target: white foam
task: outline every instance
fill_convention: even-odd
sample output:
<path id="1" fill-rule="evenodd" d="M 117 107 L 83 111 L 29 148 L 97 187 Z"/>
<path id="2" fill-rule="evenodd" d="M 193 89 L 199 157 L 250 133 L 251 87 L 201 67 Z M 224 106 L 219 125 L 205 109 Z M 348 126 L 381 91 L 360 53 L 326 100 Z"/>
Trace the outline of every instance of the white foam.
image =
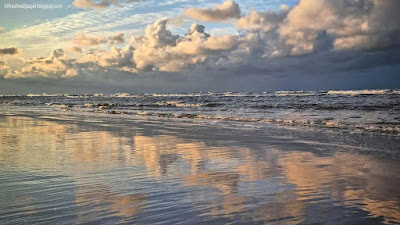
<path id="1" fill-rule="evenodd" d="M 334 95 L 370 95 L 381 94 L 394 93 L 398 94 L 400 92 L 398 91 L 391 91 L 387 89 L 377 90 L 369 90 L 365 89 L 367 90 L 332 90 L 327 92 L 327 94 Z"/>

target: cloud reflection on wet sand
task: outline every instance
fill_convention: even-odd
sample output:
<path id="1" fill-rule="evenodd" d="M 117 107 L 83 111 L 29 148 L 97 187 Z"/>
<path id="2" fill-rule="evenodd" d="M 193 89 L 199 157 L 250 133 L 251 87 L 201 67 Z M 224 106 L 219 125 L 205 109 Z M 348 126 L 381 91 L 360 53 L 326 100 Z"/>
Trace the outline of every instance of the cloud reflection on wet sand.
<path id="1" fill-rule="evenodd" d="M 29 219 L 44 212 L 47 203 L 34 191 L 30 190 L 36 186 L 44 188 L 52 195 L 71 202 L 71 208 L 75 208 L 73 221 L 77 223 L 100 221 L 150 222 L 156 218 L 171 222 L 171 214 L 179 219 L 179 214 L 173 214 L 174 207 L 182 206 L 185 213 L 193 213 L 199 220 L 194 222 L 217 221 L 246 221 L 290 224 L 333 221 L 337 223 L 375 221 L 390 223 L 400 223 L 400 193 L 398 189 L 400 182 L 400 166 L 397 161 L 377 159 L 372 156 L 355 154 L 342 151 L 327 155 L 321 156 L 311 152 L 285 149 L 285 145 L 276 146 L 260 143 L 257 147 L 245 145 L 238 140 L 219 140 L 212 142 L 205 139 L 187 138 L 183 135 L 165 134 L 153 134 L 148 130 L 120 128 L 106 123 L 93 125 L 22 117 L 13 117 L 7 116 L 0 119 L 0 176 L 6 185 L 1 188 L 0 199 L 5 199 L 7 208 L 0 207 L 0 222 L 8 217 L 2 213 L 10 214 L 21 209 Z M 53 178 L 62 183 L 63 179 L 71 179 L 71 189 L 61 190 L 59 185 L 33 180 L 26 189 L 8 189 L 7 184 L 24 182 L 19 180 L 13 180 L 9 173 L 22 170 L 28 174 L 62 176 L 66 178 Z M 22 202 L 29 204 L 29 208 L 19 209 L 16 202 Z M 164 210 L 168 210 L 167 203 L 171 205 L 172 212 L 158 213 Z M 25 175 L 28 180 L 31 175 Z"/>

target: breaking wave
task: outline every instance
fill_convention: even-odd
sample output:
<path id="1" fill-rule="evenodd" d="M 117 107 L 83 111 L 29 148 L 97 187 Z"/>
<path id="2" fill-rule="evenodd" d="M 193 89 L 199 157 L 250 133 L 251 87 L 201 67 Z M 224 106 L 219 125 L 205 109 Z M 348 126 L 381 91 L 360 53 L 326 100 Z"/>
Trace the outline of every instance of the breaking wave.
<path id="1" fill-rule="evenodd" d="M 119 114 L 164 118 L 224 121 L 233 121 L 247 123 L 267 123 L 282 126 L 306 126 L 356 130 L 385 133 L 400 134 L 400 90 L 384 89 L 382 90 L 338 90 L 316 91 L 287 91 L 265 92 L 210 92 L 188 93 L 156 93 L 139 95 L 127 93 L 103 94 L 83 94 L 79 95 L 69 94 L 31 94 L 23 96 L 19 95 L 6 95 L 0 96 L 0 104 L 6 106 L 43 107 L 54 110 L 84 112 Z"/>

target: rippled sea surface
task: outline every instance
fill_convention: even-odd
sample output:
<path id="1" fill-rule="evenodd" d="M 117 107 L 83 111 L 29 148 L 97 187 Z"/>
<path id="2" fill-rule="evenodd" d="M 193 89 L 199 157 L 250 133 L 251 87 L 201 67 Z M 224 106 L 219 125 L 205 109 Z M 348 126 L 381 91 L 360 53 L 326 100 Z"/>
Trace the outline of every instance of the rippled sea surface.
<path id="1" fill-rule="evenodd" d="M 118 114 L 162 118 L 208 120 L 239 121 L 246 123 L 265 123 L 286 126 L 295 126 L 322 127 L 384 133 L 400 134 L 400 90 L 386 90 L 306 91 L 247 92 L 216 92 L 176 94 L 149 94 L 135 95 L 126 93 L 106 95 L 101 94 L 89 95 L 50 95 L 0 96 L 0 106 L 16 106 L 47 107 L 48 110 Z"/>
<path id="2" fill-rule="evenodd" d="M 387 127 L 395 130 L 399 96 L 388 89 L 380 93 L 360 94 L 324 93 L 319 97 L 292 97 L 312 104 L 313 99 L 319 107 L 332 101 L 359 101 L 355 105 L 332 111 L 336 117 L 327 121 L 345 121 L 351 112 L 376 123 L 379 117 L 388 121 L 379 131 L 346 127 L 342 129 L 319 124 L 281 126 L 282 124 L 247 119 L 258 117 L 241 111 L 254 110 L 248 105 L 268 103 L 254 103 L 258 97 L 237 96 L 233 97 L 217 97 L 229 99 L 219 105 L 209 105 L 210 110 L 188 106 L 166 106 L 143 108 L 130 103 L 141 101 L 147 104 L 142 98 L 151 99 L 155 102 L 163 102 L 159 98 L 177 98 L 185 104 L 197 104 L 188 101 L 197 97 L 159 96 L 32 96 L 2 96 L 0 110 L 0 225 L 17 224 L 400 224 L 400 136 Z M 275 116 L 285 117 L 320 112 L 319 117 L 327 117 L 327 111 L 319 111 L 313 106 L 304 110 L 289 108 L 278 108 Z M 208 113 L 214 115 L 224 112 L 230 113 L 230 118 L 248 118 L 244 119 L 224 119 L 200 118 L 183 115 L 190 114 L 202 115 Z M 138 112 L 151 112 L 160 114 L 140 116 Z M 176 112 L 183 116 L 169 117 Z M 279 93 L 268 93 L 264 95 L 276 95 Z M 333 98 L 327 95 L 341 95 Z M 232 109 L 223 111 L 223 107 Z"/>

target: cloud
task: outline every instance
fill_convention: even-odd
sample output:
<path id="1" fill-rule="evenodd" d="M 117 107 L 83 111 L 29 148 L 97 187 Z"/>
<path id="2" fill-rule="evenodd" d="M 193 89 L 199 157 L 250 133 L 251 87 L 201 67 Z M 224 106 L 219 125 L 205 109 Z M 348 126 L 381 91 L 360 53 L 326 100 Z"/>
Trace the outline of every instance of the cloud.
<path id="1" fill-rule="evenodd" d="M 338 0 L 334 1 L 326 0 L 315 1 L 311 0 L 300 0 L 298 5 L 291 8 L 287 6 L 282 6 L 279 12 L 269 11 L 259 12 L 254 9 L 237 21 L 234 25 L 240 30 L 245 30 L 250 34 L 252 33 L 261 39 L 260 51 L 264 51 L 264 56 L 268 57 L 301 55 L 314 53 L 322 51 L 363 50 L 372 50 L 392 47 L 400 45 L 400 16 L 396 13 L 396 9 L 400 7 L 400 2 L 393 0 Z"/>
<path id="2" fill-rule="evenodd" d="M 72 47 L 67 47 L 69 48 L 65 49 L 66 52 L 73 53 L 80 53 L 82 52 L 82 48 L 77 46 L 70 46 Z"/>
<path id="3" fill-rule="evenodd" d="M 231 0 L 226 0 L 223 4 L 214 6 L 215 7 L 209 8 L 189 8 L 185 10 L 184 15 L 196 20 L 204 22 L 217 22 L 226 21 L 232 19 L 236 19 L 240 18 L 240 16 L 241 12 L 238 4 Z"/>
<path id="4" fill-rule="evenodd" d="M 5 63 L 7 62 L 1 61 L 0 62 L 0 70 L 5 70 L 11 68 Z"/>
<path id="5" fill-rule="evenodd" d="M 14 47 L 9 47 L 11 48 L 0 48 L 0 55 L 13 55 L 21 53 L 21 50 Z"/>
<path id="6" fill-rule="evenodd" d="M 312 52 L 313 41 L 317 38 L 319 33 L 324 32 L 332 39 L 333 48 L 337 50 L 356 49 L 360 50 L 381 48 L 388 47 L 400 44 L 400 15 L 396 12 L 400 7 L 400 2 L 395 0 L 339 0 L 335 1 L 325 0 L 318 1 L 308 0 L 301 0 L 298 6 L 293 7 L 288 14 L 285 22 L 280 25 L 279 34 L 285 39 L 288 45 L 297 46 L 292 50 L 301 54 L 305 52 Z"/>
<path id="7" fill-rule="evenodd" d="M 1 61 L 0 62 L 0 76 L 5 76 L 8 72 L 10 68 L 6 63 L 7 62 Z"/>
<path id="8" fill-rule="evenodd" d="M 88 10 L 86 9 L 93 9 L 102 10 L 108 7 L 113 4 L 118 5 L 118 0 L 103 0 L 99 1 L 93 0 L 76 0 L 72 3 L 74 7 L 80 8 Z"/>
<path id="9" fill-rule="evenodd" d="M 249 13 L 242 17 L 237 21 L 235 23 L 235 27 L 239 29 L 239 30 L 243 29 L 244 30 L 255 30 L 268 31 L 275 27 L 280 25 L 286 17 L 288 13 L 290 10 L 289 6 L 285 5 L 281 5 L 279 13 L 272 10 L 270 10 L 263 12 L 259 12 L 255 9 L 252 9 Z"/>
<path id="10" fill-rule="evenodd" d="M 107 43 L 108 40 L 106 38 L 99 36 L 94 37 L 90 36 L 86 36 L 85 34 L 81 33 L 79 35 L 78 33 L 72 41 L 75 44 L 81 46 L 93 46 L 102 44 Z"/>
<path id="11" fill-rule="evenodd" d="M 124 35 L 123 33 L 119 32 L 114 35 L 109 37 L 97 36 L 88 36 L 82 33 L 77 34 L 72 41 L 75 44 L 79 46 L 85 46 L 83 47 L 94 46 L 108 43 L 111 44 L 121 44 L 125 42 Z"/>
<path id="12" fill-rule="evenodd" d="M 154 70 L 173 72 L 180 71 L 189 67 L 202 64 L 211 63 L 211 58 L 216 59 L 224 53 L 233 49 L 237 46 L 237 40 L 235 36 L 226 35 L 217 37 L 208 35 L 210 34 L 204 32 L 204 26 L 196 24 L 192 25 L 184 36 L 173 35 L 170 31 L 166 29 L 167 19 L 163 19 L 158 21 L 146 29 L 145 36 L 141 37 L 134 37 L 132 43 L 136 44 L 136 47 L 133 59 L 136 64 L 137 69 L 144 71 L 156 71 Z"/>
<path id="13" fill-rule="evenodd" d="M 110 51 L 100 50 L 94 53 L 88 53 L 84 55 L 74 63 L 76 68 L 83 68 L 93 70 L 100 70 L 104 71 L 109 70 L 132 72 L 132 73 L 137 72 L 134 62 L 132 61 L 134 48 L 128 45 L 121 49 L 117 47 L 112 47 Z"/>
<path id="14" fill-rule="evenodd" d="M 78 72 L 76 68 L 74 68 L 73 60 L 66 58 L 63 49 L 57 49 L 52 52 L 50 56 L 46 57 L 39 58 L 25 59 L 21 59 L 24 61 L 24 65 L 20 69 L 14 70 L 8 69 L 5 74 L 3 74 L 4 77 L 13 79 L 16 78 L 39 77 L 54 78 L 58 78 L 73 77 L 78 75 Z"/>
<path id="15" fill-rule="evenodd" d="M 107 8 L 112 5 L 119 5 L 120 3 L 120 1 L 116 0 L 74 0 L 74 2 L 72 3 L 75 7 L 87 10 L 92 9 L 99 10 L 103 10 Z M 140 0 L 125 0 L 126 3 L 137 2 L 142 1 Z"/>
<path id="16" fill-rule="evenodd" d="M 119 32 L 114 35 L 110 37 L 109 38 L 110 44 L 121 44 L 125 42 L 124 35 L 123 33 Z"/>

